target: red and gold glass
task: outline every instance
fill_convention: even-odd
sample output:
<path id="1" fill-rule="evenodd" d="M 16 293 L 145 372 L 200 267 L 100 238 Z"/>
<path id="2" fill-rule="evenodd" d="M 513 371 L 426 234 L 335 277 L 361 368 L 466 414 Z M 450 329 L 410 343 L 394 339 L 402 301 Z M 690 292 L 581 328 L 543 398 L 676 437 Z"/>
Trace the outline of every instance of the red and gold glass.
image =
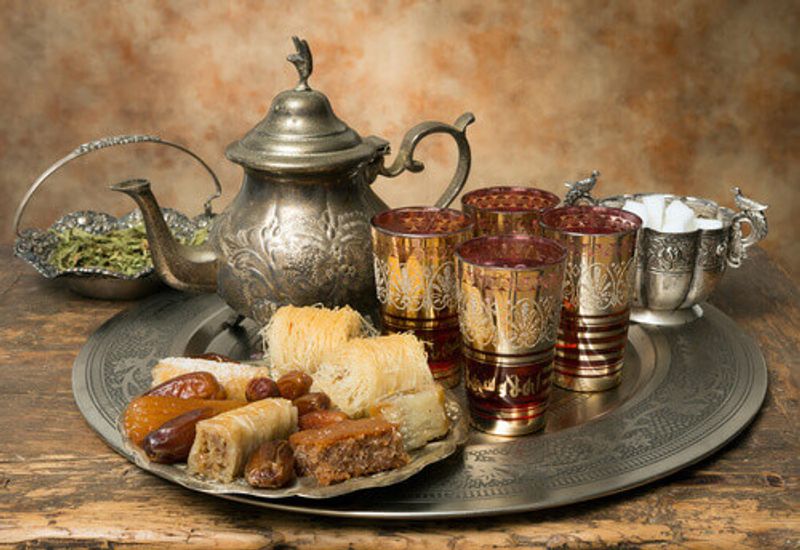
<path id="1" fill-rule="evenodd" d="M 456 263 L 458 274 L 459 319 L 465 360 L 465 384 L 472 425 L 480 430 L 499 435 L 523 435 L 543 428 L 551 389 L 552 365 L 560 313 L 565 250 L 558 242 L 536 236 L 504 235 L 480 237 L 466 242 L 456 249 Z"/>
<path id="2" fill-rule="evenodd" d="M 385 333 L 413 331 L 425 344 L 430 368 L 435 378 L 448 388 L 461 382 L 462 360 L 458 325 L 454 252 L 456 247 L 472 237 L 474 224 L 465 214 L 453 209 L 426 207 L 392 209 L 372 217 L 372 236 L 376 284 L 381 313 L 382 328 Z"/>
<path id="3" fill-rule="evenodd" d="M 543 235 L 561 242 L 567 249 L 564 283 L 563 304 L 556 348 L 554 381 L 557 386 L 576 391 L 600 391 L 612 388 L 621 382 L 635 271 L 635 250 L 638 230 L 642 222 L 637 215 L 619 209 L 594 206 L 572 206 L 558 208 L 545 212 L 540 221 Z"/>
<path id="4" fill-rule="evenodd" d="M 462 210 L 476 221 L 476 236 L 511 234 L 540 235 L 538 220 L 542 211 L 557 206 L 560 201 L 559 197 L 552 193 L 540 189 L 523 187 L 490 187 L 476 190 L 465 194 L 462 198 Z"/>

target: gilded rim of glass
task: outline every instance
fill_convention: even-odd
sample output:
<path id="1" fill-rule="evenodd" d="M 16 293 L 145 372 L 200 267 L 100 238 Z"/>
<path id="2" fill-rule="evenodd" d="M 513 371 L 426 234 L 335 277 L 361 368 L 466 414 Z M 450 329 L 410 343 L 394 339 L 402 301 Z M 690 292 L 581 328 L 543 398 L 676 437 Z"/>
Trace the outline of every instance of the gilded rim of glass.
<path id="1" fill-rule="evenodd" d="M 575 205 L 573 206 L 564 206 L 546 210 L 542 212 L 539 222 L 540 227 L 555 231 L 561 234 L 566 235 L 582 237 L 605 237 L 622 236 L 634 233 L 642 228 L 643 223 L 641 218 L 637 215 L 619 208 L 603 206 Z M 636 227 L 616 232 L 589 232 L 571 231 L 565 230 L 547 221 L 548 217 L 557 215 L 571 210 L 576 211 L 592 212 L 603 215 L 613 215 L 621 217 L 632 223 L 636 224 Z"/>
<path id="2" fill-rule="evenodd" d="M 557 195 L 549 191 L 534 187 L 512 186 L 495 186 L 477 189 L 464 194 L 461 199 L 462 206 L 472 208 L 482 213 L 505 214 L 522 214 L 532 212 L 541 213 L 557 206 L 562 201 Z M 503 191 L 520 192 L 541 196 L 554 200 L 553 205 L 538 209 L 522 209 L 486 208 L 467 202 L 474 197 L 477 197 L 490 192 L 505 192 Z"/>
<path id="3" fill-rule="evenodd" d="M 378 213 L 373 216 L 370 221 L 371 227 L 383 234 L 394 237 L 415 238 L 444 238 L 454 236 L 473 231 L 475 226 L 474 220 L 461 211 L 452 208 L 429 206 L 413 206 L 386 210 Z M 391 230 L 379 224 L 378 218 L 390 214 L 399 214 L 404 212 L 446 212 L 456 214 L 464 221 L 465 225 L 458 229 L 446 232 L 422 233 L 414 233 Z"/>
<path id="4" fill-rule="evenodd" d="M 482 269 L 504 271 L 509 271 L 521 273 L 526 272 L 532 272 L 554 267 L 565 262 L 567 254 L 567 248 L 562 244 L 556 240 L 540 236 L 513 234 L 508 234 L 504 235 L 490 235 L 478 237 L 464 242 L 457 246 L 455 250 L 455 256 L 461 263 Z M 559 253 L 557 259 L 547 262 L 540 262 L 536 265 L 512 266 L 485 265 L 485 264 L 468 260 L 463 257 L 461 253 L 462 248 L 470 244 L 474 246 L 481 243 L 476 243 L 476 241 L 483 241 L 484 243 L 491 240 L 498 241 L 526 241 L 532 244 L 543 244 L 549 246 L 555 245 Z"/>

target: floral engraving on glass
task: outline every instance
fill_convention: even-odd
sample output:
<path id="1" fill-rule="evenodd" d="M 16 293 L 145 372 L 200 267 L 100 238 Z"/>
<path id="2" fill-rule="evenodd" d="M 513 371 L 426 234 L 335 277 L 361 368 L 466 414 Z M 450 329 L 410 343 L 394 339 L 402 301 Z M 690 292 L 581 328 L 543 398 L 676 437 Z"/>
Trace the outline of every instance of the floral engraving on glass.
<path id="1" fill-rule="evenodd" d="M 563 291 L 565 300 L 574 305 L 595 310 L 608 310 L 627 307 L 630 303 L 634 270 L 632 269 L 633 257 L 624 263 L 614 262 L 609 264 L 599 263 L 593 263 L 587 266 L 582 266 L 577 262 L 570 262 L 566 265 Z"/>
<path id="2" fill-rule="evenodd" d="M 537 300 L 530 298 L 524 298 L 516 302 L 510 313 L 510 341 L 516 348 L 534 348 L 545 342 L 552 342 L 556 339 L 560 306 L 552 296 L 542 296 Z"/>
<path id="3" fill-rule="evenodd" d="M 465 287 L 458 294 L 459 320 L 462 337 L 466 343 L 479 348 L 484 348 L 497 343 L 497 329 L 494 321 L 493 308 L 486 303 L 477 288 L 471 287 Z"/>
<path id="4" fill-rule="evenodd" d="M 411 313 L 425 309 L 437 312 L 456 309 L 456 278 L 454 261 L 447 261 L 435 266 L 425 265 L 413 258 L 407 262 L 399 262 L 391 257 L 387 262 L 375 255 L 374 264 L 375 278 L 379 303 Z"/>
<path id="5" fill-rule="evenodd" d="M 522 350 L 532 350 L 541 344 L 554 342 L 556 338 L 561 304 L 551 296 L 529 297 L 518 299 L 510 309 L 498 307 L 496 301 L 489 303 L 483 300 L 477 289 L 470 287 L 459 295 L 459 310 L 462 336 L 466 342 L 480 348 L 498 345 L 500 336 L 497 327 L 503 327 L 509 342 L 514 348 Z"/>

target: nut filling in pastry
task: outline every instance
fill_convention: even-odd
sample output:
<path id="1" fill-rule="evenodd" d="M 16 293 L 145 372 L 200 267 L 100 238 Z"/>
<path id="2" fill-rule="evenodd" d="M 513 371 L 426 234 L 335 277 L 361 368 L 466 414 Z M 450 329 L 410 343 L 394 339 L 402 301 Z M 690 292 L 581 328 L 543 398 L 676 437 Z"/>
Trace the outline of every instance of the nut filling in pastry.
<path id="1" fill-rule="evenodd" d="M 346 420 L 322 428 L 298 432 L 289 437 L 289 441 L 295 452 L 295 458 L 300 474 L 314 476 L 320 485 L 326 486 L 356 477 L 367 475 L 404 466 L 410 461 L 409 455 L 404 451 L 402 439 L 395 426 L 380 418 L 369 418 L 358 420 Z"/>
<path id="2" fill-rule="evenodd" d="M 248 457 L 264 442 L 276 439 L 284 439 L 297 428 L 297 410 L 288 400 L 280 398 L 269 398 L 251 403 L 245 406 L 197 423 L 195 439 L 187 460 L 189 472 L 215 481 L 230 482 L 241 475 Z"/>

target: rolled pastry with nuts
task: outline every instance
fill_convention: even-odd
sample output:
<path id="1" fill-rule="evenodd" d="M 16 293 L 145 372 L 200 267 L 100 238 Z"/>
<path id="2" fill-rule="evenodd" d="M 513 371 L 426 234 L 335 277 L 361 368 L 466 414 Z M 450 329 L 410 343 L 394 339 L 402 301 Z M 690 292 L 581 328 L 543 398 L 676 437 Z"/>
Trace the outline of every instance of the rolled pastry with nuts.
<path id="1" fill-rule="evenodd" d="M 368 338 L 357 338 L 349 340 L 325 356 L 313 377 L 314 383 L 312 390 L 326 393 L 337 407 L 352 418 L 358 418 L 366 415 L 370 407 L 386 396 L 403 391 L 420 391 L 434 386 L 435 382 L 429 368 L 423 343 L 413 335 L 407 333 Z"/>
<path id="2" fill-rule="evenodd" d="M 297 428 L 297 410 L 290 401 L 282 398 L 267 398 L 200 422 L 196 426 L 196 436 L 187 461 L 189 472 L 215 481 L 230 482 L 241 476 L 246 462 L 251 454 L 264 442 L 279 439 L 287 439 Z"/>

